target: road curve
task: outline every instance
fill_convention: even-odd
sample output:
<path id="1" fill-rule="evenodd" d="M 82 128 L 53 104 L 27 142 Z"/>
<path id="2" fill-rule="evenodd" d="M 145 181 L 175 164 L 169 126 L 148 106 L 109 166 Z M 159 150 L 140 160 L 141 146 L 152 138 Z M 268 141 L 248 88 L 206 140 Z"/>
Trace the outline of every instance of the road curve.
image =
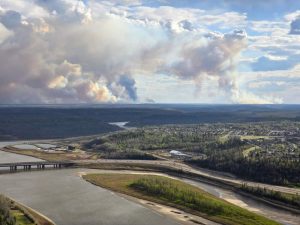
<path id="1" fill-rule="evenodd" d="M 211 178 L 219 181 L 226 182 L 233 185 L 240 185 L 246 183 L 248 186 L 265 188 L 271 190 L 278 191 L 283 193 L 296 194 L 300 194 L 300 188 L 293 188 L 262 183 L 245 180 L 237 178 L 233 178 L 221 175 L 220 173 L 209 170 L 209 171 L 204 169 L 198 168 L 196 169 L 188 165 L 179 162 L 168 160 L 122 160 L 100 159 L 97 160 L 85 160 L 75 161 L 73 162 L 92 163 L 112 163 L 129 164 L 136 163 L 141 164 L 152 165 L 165 166 L 174 169 L 179 169 L 183 171 L 183 172 L 187 172 L 207 178 Z"/>

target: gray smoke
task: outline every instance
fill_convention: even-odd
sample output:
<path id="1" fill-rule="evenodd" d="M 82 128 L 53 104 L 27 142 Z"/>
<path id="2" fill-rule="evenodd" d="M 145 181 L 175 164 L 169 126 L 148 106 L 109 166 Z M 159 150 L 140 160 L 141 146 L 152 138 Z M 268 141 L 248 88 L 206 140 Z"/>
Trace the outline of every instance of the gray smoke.
<path id="1" fill-rule="evenodd" d="M 242 31 L 236 31 L 226 34 L 208 34 L 195 30 L 191 21 L 187 20 L 181 20 L 175 24 L 178 31 L 174 32 L 173 23 L 158 21 L 154 25 L 148 22 L 108 13 L 107 5 L 99 3 L 98 8 L 104 7 L 106 13 L 99 13 L 93 14 L 91 9 L 81 1 L 59 0 L 38 0 L 29 2 L 37 7 L 40 14 L 33 16 L 28 16 L 28 12 L 16 11 L 9 8 L 5 9 L 0 2 L 0 103 L 72 103 L 134 101 L 138 101 L 137 90 L 133 77 L 139 75 L 148 76 L 161 72 L 184 79 L 193 80 L 200 88 L 203 80 L 210 78 L 216 79 L 220 88 L 230 93 L 236 89 L 235 82 L 235 75 L 236 60 L 242 50 L 246 47 L 247 35 Z"/>

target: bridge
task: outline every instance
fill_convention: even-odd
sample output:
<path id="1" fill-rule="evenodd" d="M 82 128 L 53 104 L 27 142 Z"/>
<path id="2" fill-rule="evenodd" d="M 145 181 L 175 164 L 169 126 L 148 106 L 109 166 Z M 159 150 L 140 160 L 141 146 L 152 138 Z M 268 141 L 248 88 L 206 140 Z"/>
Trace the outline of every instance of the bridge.
<path id="1" fill-rule="evenodd" d="M 25 170 L 38 169 L 43 170 L 43 169 L 51 167 L 56 168 L 64 168 L 71 167 L 75 165 L 75 163 L 67 161 L 41 161 L 37 162 L 25 162 L 7 163 L 0 163 L 0 168 L 8 169 L 11 171 L 16 171 L 19 169 Z"/>

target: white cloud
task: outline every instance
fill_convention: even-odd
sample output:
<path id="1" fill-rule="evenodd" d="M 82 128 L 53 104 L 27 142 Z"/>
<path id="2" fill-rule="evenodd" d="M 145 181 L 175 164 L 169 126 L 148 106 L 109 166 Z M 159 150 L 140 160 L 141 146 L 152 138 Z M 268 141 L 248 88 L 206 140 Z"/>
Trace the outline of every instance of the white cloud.
<path id="1" fill-rule="evenodd" d="M 260 20 L 258 21 L 249 21 L 248 24 L 249 28 L 254 31 L 265 34 L 266 33 L 268 33 L 272 35 L 273 36 L 277 36 L 286 35 L 289 31 L 289 25 L 287 22 L 283 21 L 274 21 Z"/>
<path id="2" fill-rule="evenodd" d="M 300 14 L 300 10 L 297 10 L 291 13 L 288 13 L 288 14 L 284 16 L 285 21 L 290 22 L 291 22 L 297 18 Z"/>
<path id="3" fill-rule="evenodd" d="M 0 6 L 0 10 L 1 8 L 4 10 L 13 10 L 18 12 L 22 12 L 22 15 L 27 18 L 38 18 L 45 17 L 49 16 L 49 13 L 43 8 L 36 4 L 34 0 L 25 0 L 27 1 L 21 0 L 1 0 Z"/>

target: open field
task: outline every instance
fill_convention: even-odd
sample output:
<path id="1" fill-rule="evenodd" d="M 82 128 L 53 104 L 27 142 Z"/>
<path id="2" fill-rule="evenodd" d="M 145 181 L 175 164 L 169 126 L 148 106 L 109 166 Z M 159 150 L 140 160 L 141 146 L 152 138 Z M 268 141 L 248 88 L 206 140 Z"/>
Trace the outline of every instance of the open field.
<path id="1" fill-rule="evenodd" d="M 94 184 L 111 190 L 162 204 L 164 204 L 179 208 L 214 221 L 224 224 L 233 225 L 248 225 L 257 224 L 265 225 L 278 224 L 278 223 L 265 218 L 224 201 L 217 198 L 195 187 L 173 179 L 151 175 L 140 175 L 108 174 L 90 174 L 84 176 L 84 179 Z"/>

